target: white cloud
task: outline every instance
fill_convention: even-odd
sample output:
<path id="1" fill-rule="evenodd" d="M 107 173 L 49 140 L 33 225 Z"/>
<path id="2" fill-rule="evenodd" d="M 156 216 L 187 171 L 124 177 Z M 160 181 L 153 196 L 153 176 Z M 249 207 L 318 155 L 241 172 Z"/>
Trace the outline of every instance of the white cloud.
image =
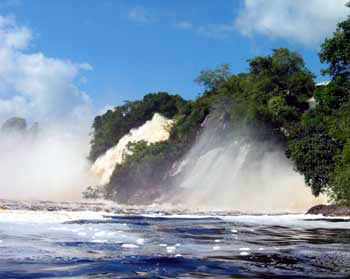
<path id="1" fill-rule="evenodd" d="M 15 18 L 12 16 L 8 16 L 6 17 L 0 16 L 0 47 L 5 47 L 10 48 L 12 47 L 18 49 L 23 49 L 27 47 L 32 37 L 32 33 L 31 30 L 26 27 L 21 26 L 17 26 L 16 23 Z"/>
<path id="2" fill-rule="evenodd" d="M 77 119 L 79 113 L 83 113 L 85 117 L 87 112 L 91 106 L 91 102 L 89 96 L 80 90 L 76 84 L 81 77 L 81 70 L 92 70 L 92 68 L 88 63 L 77 64 L 64 60 L 48 57 L 41 53 L 27 53 L 28 46 L 32 39 L 32 33 L 30 29 L 26 27 L 18 25 L 14 17 L 8 17 L 0 16 L 0 122 L 9 117 L 16 115 L 41 122 L 61 120 L 59 121 Z"/>
<path id="3" fill-rule="evenodd" d="M 34 137 L 34 135 L 25 137 L 14 134 L 8 134 L 0 133 L 0 168 L 2 175 L 2 185 L 0 189 L 0 196 L 7 198 L 42 199 L 58 199 L 62 200 L 79 199 L 81 195 L 81 190 L 88 185 L 94 185 L 93 179 L 88 172 L 89 164 L 86 159 L 89 148 L 89 138 L 88 133 L 92 118 L 92 110 L 90 97 L 79 88 L 78 84 L 85 77 L 80 73 L 85 70 L 92 71 L 92 66 L 86 63 L 74 63 L 70 61 L 49 57 L 39 52 L 31 53 L 29 47 L 33 35 L 29 28 L 18 25 L 14 17 L 8 17 L 0 16 L 0 126 L 8 118 L 14 116 L 24 117 L 28 120 L 30 127 L 32 121 L 39 121 L 39 136 Z"/>
<path id="4" fill-rule="evenodd" d="M 144 24 L 149 24 L 154 22 L 154 18 L 152 14 L 142 6 L 136 6 L 129 11 L 128 17 L 131 21 Z"/>
<path id="5" fill-rule="evenodd" d="M 344 6 L 347 0 L 252 0 L 244 0 L 244 5 L 235 23 L 236 26 L 241 33 L 248 36 L 255 34 L 261 34 L 266 35 L 272 38 L 280 38 L 294 41 L 309 46 L 317 46 L 325 37 L 329 36 L 335 31 L 337 22 L 343 19 L 345 19 L 350 10 Z"/>

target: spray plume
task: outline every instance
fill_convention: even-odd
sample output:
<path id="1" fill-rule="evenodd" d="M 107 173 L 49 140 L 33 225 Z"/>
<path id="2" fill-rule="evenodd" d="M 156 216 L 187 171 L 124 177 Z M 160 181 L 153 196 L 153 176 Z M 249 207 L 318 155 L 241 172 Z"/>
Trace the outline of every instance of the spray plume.
<path id="1" fill-rule="evenodd" d="M 58 199 L 62 200 L 78 198 L 78 194 L 88 178 L 86 170 L 88 163 L 85 158 L 88 153 L 88 131 L 91 125 L 92 115 L 91 101 L 88 95 L 79 88 L 79 80 L 83 79 L 82 71 L 91 71 L 92 67 L 88 63 L 78 64 L 65 60 L 46 56 L 40 52 L 32 52 L 30 47 L 33 36 L 30 28 L 18 25 L 14 16 L 0 16 L 0 125 L 11 117 L 16 116 L 22 117 L 31 122 L 39 122 L 41 130 L 36 138 L 19 134 L 0 134 L 0 171 L 1 175 L 0 198 L 23 199 Z"/>
<path id="2" fill-rule="evenodd" d="M 83 134 L 68 131 L 66 127 L 61 127 L 45 127 L 36 135 L 26 135 L 13 133 L 9 134 L 3 133 L 0 138 L 0 160 L 1 178 L 0 197 L 9 199 L 52 200 L 60 201 L 71 200 L 79 200 L 81 197 L 81 192 L 86 186 L 95 181 L 93 176 L 89 172 L 89 161 L 85 158 L 88 153 L 88 137 Z"/>
<path id="3" fill-rule="evenodd" d="M 177 179 L 177 183 L 183 191 L 171 198 L 172 201 L 185 207 L 216 210 L 235 210 L 249 212 L 279 212 L 284 211 L 303 212 L 313 205 L 325 202 L 325 198 L 315 198 L 311 193 L 310 188 L 306 187 L 303 177 L 295 172 L 291 163 L 285 156 L 281 148 L 277 145 L 253 141 L 241 134 L 248 134 L 239 130 L 227 132 L 225 136 L 218 134 L 217 129 L 207 127 L 202 133 L 197 142 L 179 165 L 183 174 Z"/>

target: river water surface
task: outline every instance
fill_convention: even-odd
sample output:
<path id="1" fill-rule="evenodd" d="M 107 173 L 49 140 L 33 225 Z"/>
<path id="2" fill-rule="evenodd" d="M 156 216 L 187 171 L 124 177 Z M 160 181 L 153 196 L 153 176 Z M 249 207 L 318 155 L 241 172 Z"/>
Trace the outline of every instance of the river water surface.
<path id="1" fill-rule="evenodd" d="M 36 211 L 5 209 L 0 210 L 0 278 L 155 278 L 350 278 L 350 221 L 345 218 L 327 218 L 295 214 L 249 215 L 230 212 L 192 212 L 134 208 L 121 211 L 72 211 L 62 210 L 54 211 L 40 210 Z"/>

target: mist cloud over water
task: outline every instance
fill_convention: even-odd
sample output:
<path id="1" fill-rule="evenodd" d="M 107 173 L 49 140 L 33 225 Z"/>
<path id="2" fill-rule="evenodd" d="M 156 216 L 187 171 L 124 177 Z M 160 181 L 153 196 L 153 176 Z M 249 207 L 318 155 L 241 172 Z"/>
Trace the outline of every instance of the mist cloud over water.
<path id="1" fill-rule="evenodd" d="M 88 150 L 88 144 L 81 135 L 68 133 L 61 129 L 54 128 L 53 130 L 47 129 L 38 134 L 36 138 L 11 135 L 10 136 L 4 135 L 0 137 L 0 162 L 1 178 L 0 197 L 9 199 L 50 200 L 64 201 L 77 200 L 81 199 L 81 192 L 89 183 L 93 183 L 93 177 L 89 177 L 89 163 L 84 156 Z"/>
<path id="2" fill-rule="evenodd" d="M 0 125 L 9 118 L 15 116 L 25 118 L 30 125 L 35 122 L 39 122 L 40 132 L 35 138 L 16 134 L 0 135 L 0 198 L 41 199 L 75 199 L 79 197 L 83 186 L 86 187 L 89 180 L 87 169 L 90 165 L 86 159 L 89 148 L 89 131 L 93 117 L 92 103 L 89 96 L 79 88 L 79 81 L 83 76 L 83 71 L 91 71 L 92 67 L 86 63 L 74 63 L 70 61 L 46 56 L 44 53 L 31 51 L 31 46 L 33 39 L 33 34 L 29 27 L 18 25 L 14 16 L 0 16 Z"/>

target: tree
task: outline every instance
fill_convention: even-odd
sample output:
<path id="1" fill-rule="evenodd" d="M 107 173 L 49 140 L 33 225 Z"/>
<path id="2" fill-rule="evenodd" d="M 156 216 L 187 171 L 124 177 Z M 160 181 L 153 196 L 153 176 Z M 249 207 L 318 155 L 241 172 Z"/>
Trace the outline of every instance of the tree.
<path id="1" fill-rule="evenodd" d="M 311 97 L 314 89 L 313 75 L 305 66 L 305 64 L 301 56 L 297 52 L 292 52 L 285 48 L 274 49 L 271 56 L 261 57 L 257 57 L 248 61 L 251 76 L 256 86 L 256 100 L 263 104 L 267 104 L 270 98 L 276 96 L 283 96 L 289 106 L 293 106 L 302 111 L 308 108 L 305 105 L 307 99 Z"/>
<path id="2" fill-rule="evenodd" d="M 1 128 L 1 131 L 4 132 L 16 132 L 23 133 L 25 132 L 27 128 L 27 124 L 25 119 L 24 118 L 16 117 L 12 117 L 5 121 Z"/>
<path id="3" fill-rule="evenodd" d="M 325 69 L 323 70 L 323 74 L 328 74 L 333 77 L 339 76 L 343 76 L 348 79 L 350 76 L 350 18 L 348 18 L 344 21 L 338 23 L 337 28 L 335 33 L 334 31 L 332 39 L 327 37 L 321 46 L 321 52 L 319 53 L 320 61 L 323 63 L 327 63 L 330 65 Z"/>
<path id="4" fill-rule="evenodd" d="M 341 147 L 341 144 L 329 136 L 324 128 L 315 121 L 314 123 L 310 122 L 303 125 L 299 125 L 293 129 L 288 139 L 286 154 L 288 158 L 292 159 L 295 165 L 295 169 L 304 176 L 306 184 L 311 187 L 313 194 L 317 196 L 321 193 L 325 192 L 329 187 L 331 183 L 331 176 L 336 166 L 334 158 Z"/>
<path id="5" fill-rule="evenodd" d="M 335 170 L 331 177 L 331 188 L 329 192 L 330 198 L 337 204 L 344 206 L 350 206 L 350 147 L 350 138 L 348 138 L 345 143 L 340 154 L 335 157 L 336 165 Z"/>
<path id="6" fill-rule="evenodd" d="M 338 109 L 341 105 L 349 100 L 349 82 L 347 81 L 345 76 L 335 76 L 331 82 L 327 86 L 320 88 L 316 90 L 314 96 L 316 101 L 321 108 L 329 113 L 332 113 Z"/>
<path id="7" fill-rule="evenodd" d="M 230 66 L 227 64 L 222 64 L 215 69 L 213 70 L 208 69 L 208 68 L 201 70 L 200 74 L 195 80 L 195 82 L 203 86 L 204 86 L 205 90 L 210 91 L 214 91 L 219 89 L 227 80 L 231 75 L 230 70 Z"/>
<path id="8" fill-rule="evenodd" d="M 328 74 L 332 77 L 332 80 L 328 86 L 322 90 L 319 90 L 316 95 L 316 100 L 326 109 L 331 110 L 338 109 L 341 104 L 349 100 L 350 92 L 350 81 L 349 83 L 350 75 L 350 18 L 348 17 L 347 19 L 337 24 L 336 32 L 333 33 L 333 37 L 325 39 L 321 46 L 321 50 L 319 54 L 320 60 L 323 63 L 327 63 L 328 67 L 322 70 L 323 75 Z"/>
<path id="9" fill-rule="evenodd" d="M 278 123 L 282 126 L 287 126 L 289 122 L 290 122 L 294 121 L 298 119 L 298 115 L 294 108 L 292 107 L 287 105 L 286 101 L 285 100 L 282 96 L 277 96 L 271 98 L 268 103 L 268 109 L 272 116 L 272 119 Z"/>
<path id="10" fill-rule="evenodd" d="M 98 157 L 110 148 L 118 143 L 119 140 L 132 129 L 140 126 L 153 117 L 154 113 L 158 112 L 167 117 L 172 118 L 181 111 L 186 110 L 186 104 L 187 102 L 178 95 L 171 95 L 165 92 L 146 94 L 142 101 L 126 101 L 123 105 L 115 107 L 113 111 L 109 110 L 104 114 L 95 118 L 92 126 L 93 130 L 92 133 L 91 148 L 89 158 L 91 161 L 95 161 Z"/>

